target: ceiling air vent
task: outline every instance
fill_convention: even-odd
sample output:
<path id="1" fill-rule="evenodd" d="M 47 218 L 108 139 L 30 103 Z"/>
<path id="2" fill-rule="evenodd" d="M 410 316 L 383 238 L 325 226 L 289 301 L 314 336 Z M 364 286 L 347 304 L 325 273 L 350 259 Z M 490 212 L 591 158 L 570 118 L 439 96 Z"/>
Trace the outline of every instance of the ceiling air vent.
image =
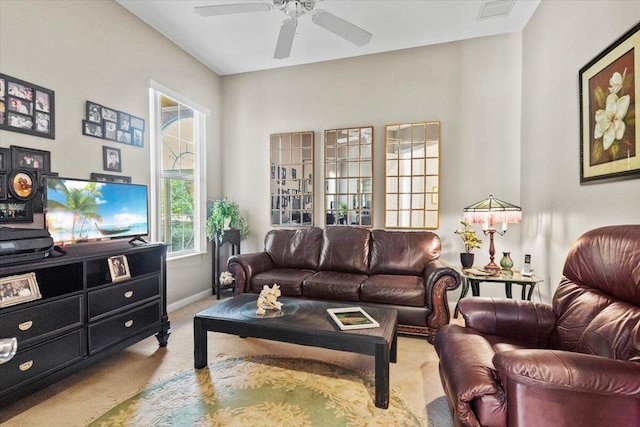
<path id="1" fill-rule="evenodd" d="M 478 17 L 478 19 L 482 19 L 495 17 L 502 16 L 507 16 L 511 11 L 515 0 L 486 0 L 482 2 L 482 3 Z"/>

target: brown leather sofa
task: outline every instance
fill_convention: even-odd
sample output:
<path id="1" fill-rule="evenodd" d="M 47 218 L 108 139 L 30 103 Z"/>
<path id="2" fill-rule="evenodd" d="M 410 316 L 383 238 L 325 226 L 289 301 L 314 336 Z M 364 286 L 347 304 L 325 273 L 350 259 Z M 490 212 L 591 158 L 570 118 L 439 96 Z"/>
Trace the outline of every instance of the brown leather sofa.
<path id="1" fill-rule="evenodd" d="M 248 292 L 259 293 L 265 285 L 278 284 L 284 296 L 347 302 L 366 307 L 367 305 L 391 307 L 398 311 L 398 331 L 407 334 L 424 335 L 431 342 L 437 330 L 449 322 L 449 312 L 446 292 L 460 286 L 460 276 L 456 270 L 447 266 L 439 259 L 441 244 L 439 237 L 431 232 L 410 232 L 375 230 L 348 226 L 335 226 L 323 229 L 315 227 L 294 230 L 288 229 L 271 230 L 267 233 L 263 252 L 231 256 L 228 262 L 228 268 L 235 276 L 237 293 Z"/>
<path id="2" fill-rule="evenodd" d="M 438 333 L 435 340 L 435 348 L 440 358 L 440 376 L 457 426 L 640 426 L 640 225 L 602 227 L 588 232 L 576 240 L 565 261 L 562 279 L 554 295 L 551 306 L 533 302 L 478 298 L 463 299 L 459 304 L 467 326 L 445 325 Z"/>

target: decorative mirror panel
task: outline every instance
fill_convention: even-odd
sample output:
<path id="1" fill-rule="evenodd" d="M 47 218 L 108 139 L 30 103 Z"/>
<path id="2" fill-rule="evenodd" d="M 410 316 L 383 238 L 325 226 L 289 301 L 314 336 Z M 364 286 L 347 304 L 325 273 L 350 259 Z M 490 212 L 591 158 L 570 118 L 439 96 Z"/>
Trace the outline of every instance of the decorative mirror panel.
<path id="1" fill-rule="evenodd" d="M 386 149 L 385 168 L 385 228 L 408 228 L 437 229 L 439 225 L 439 165 L 440 121 L 390 125 L 385 126 Z"/>
<path id="2" fill-rule="evenodd" d="M 324 135 L 325 151 L 325 225 L 354 225 L 372 227 L 372 157 L 373 127 L 369 127 L 327 130 Z"/>
<path id="3" fill-rule="evenodd" d="M 314 135 L 313 131 L 301 132 L 274 134 L 270 136 L 270 162 L 271 226 L 313 226 L 313 165 Z"/>

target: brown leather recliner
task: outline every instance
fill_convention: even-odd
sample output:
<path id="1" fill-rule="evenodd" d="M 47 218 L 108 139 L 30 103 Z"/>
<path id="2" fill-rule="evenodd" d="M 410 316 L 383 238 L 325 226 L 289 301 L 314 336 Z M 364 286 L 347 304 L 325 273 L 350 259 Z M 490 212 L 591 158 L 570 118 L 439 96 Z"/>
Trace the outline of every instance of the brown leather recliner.
<path id="1" fill-rule="evenodd" d="M 456 426 L 640 426 L 640 225 L 624 225 L 599 228 L 586 233 L 575 242 L 566 259 L 562 279 L 555 293 L 551 306 L 532 302 L 470 297 L 459 302 L 467 326 L 444 325 L 435 337 L 435 347 L 440 359 L 440 375 Z"/>

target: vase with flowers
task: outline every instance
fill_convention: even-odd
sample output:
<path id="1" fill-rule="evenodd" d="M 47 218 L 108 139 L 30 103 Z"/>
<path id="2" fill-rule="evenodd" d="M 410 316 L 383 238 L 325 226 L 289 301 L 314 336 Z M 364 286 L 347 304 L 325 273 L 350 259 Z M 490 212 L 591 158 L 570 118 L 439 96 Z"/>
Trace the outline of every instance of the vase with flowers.
<path id="1" fill-rule="evenodd" d="M 462 239 L 466 251 L 460 254 L 461 263 L 464 268 L 470 268 L 473 266 L 475 254 L 471 253 L 475 249 L 480 249 L 482 241 L 477 236 L 475 231 L 472 227 L 471 224 L 465 221 L 460 221 L 464 228 L 455 230 L 455 234 L 458 234 Z"/>

